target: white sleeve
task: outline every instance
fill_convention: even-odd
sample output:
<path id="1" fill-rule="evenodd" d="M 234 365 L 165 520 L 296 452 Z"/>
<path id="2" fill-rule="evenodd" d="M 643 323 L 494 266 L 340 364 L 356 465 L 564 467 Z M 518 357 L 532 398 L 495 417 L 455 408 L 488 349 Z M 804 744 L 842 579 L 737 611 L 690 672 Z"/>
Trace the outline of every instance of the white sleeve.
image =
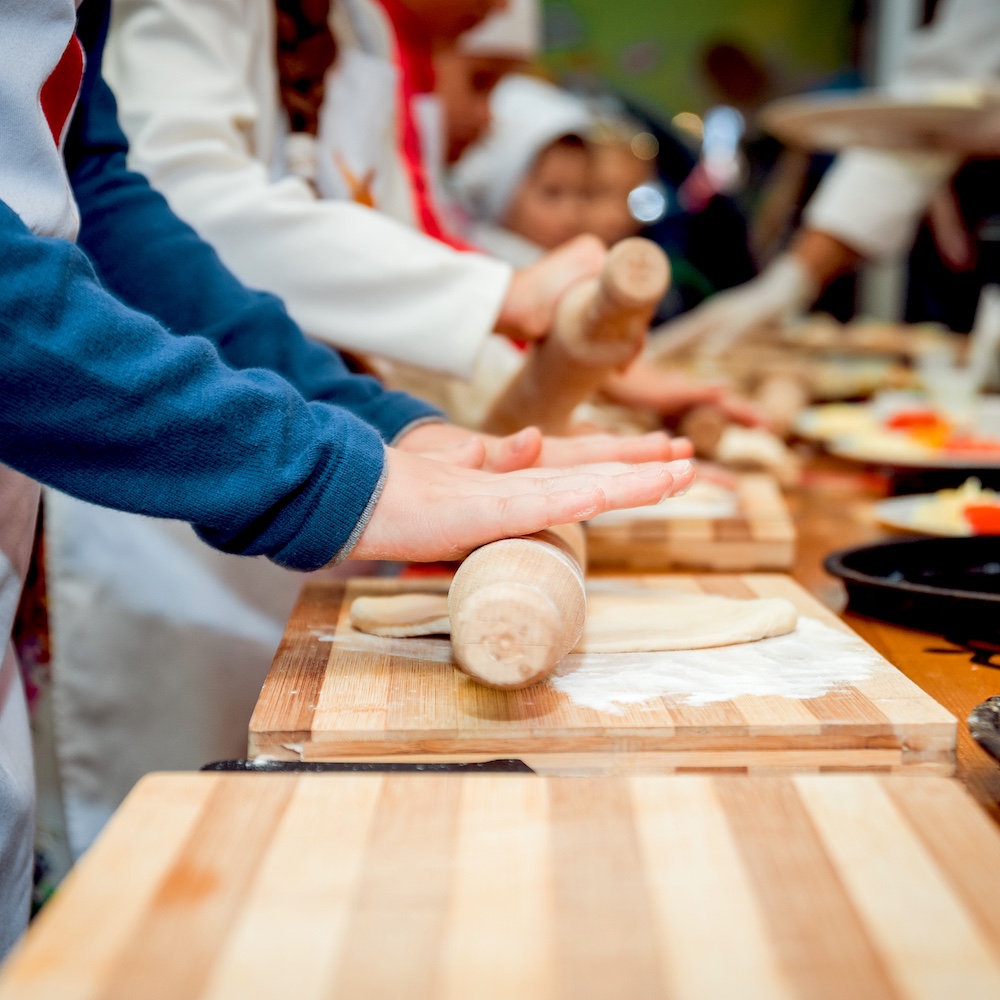
<path id="1" fill-rule="evenodd" d="M 961 82 L 990 83 L 1000 77 L 1000 4 L 995 0 L 942 0 L 931 24 L 914 32 L 908 44 L 903 64 L 899 72 L 889 85 L 890 92 L 902 98 L 921 98 L 937 85 Z"/>
<path id="2" fill-rule="evenodd" d="M 878 259 L 898 254 L 908 247 L 935 189 L 957 168 L 958 159 L 945 154 L 894 153 L 863 149 L 852 149 L 841 155 L 824 177 L 803 215 L 808 228 L 828 233 L 869 259 Z"/>
<path id="3" fill-rule="evenodd" d="M 851 150 L 839 157 L 806 209 L 805 220 L 808 227 L 830 233 L 866 257 L 877 258 L 900 252 L 908 246 L 935 189 L 958 167 L 959 157 L 938 153 L 893 153 L 870 150 Z M 988 83 L 1000 76 L 1000 2 L 996 0 L 943 0 L 933 22 L 912 35 L 901 71 L 890 83 L 889 91 L 902 98 L 920 99 L 936 86 L 966 82 Z"/>
<path id="4" fill-rule="evenodd" d="M 292 316 L 311 335 L 343 348 L 468 377 L 500 310 L 512 274 L 511 267 L 484 255 L 458 252 L 376 212 L 352 203 L 317 199 L 306 184 L 292 176 L 272 181 L 268 164 L 261 159 L 272 151 L 254 149 L 255 128 L 265 111 L 255 90 L 273 93 L 272 38 L 258 0 L 116 0 L 104 69 L 118 97 L 122 124 L 131 142 L 130 165 L 147 175 L 179 215 L 196 228 L 244 282 L 282 296 Z"/>

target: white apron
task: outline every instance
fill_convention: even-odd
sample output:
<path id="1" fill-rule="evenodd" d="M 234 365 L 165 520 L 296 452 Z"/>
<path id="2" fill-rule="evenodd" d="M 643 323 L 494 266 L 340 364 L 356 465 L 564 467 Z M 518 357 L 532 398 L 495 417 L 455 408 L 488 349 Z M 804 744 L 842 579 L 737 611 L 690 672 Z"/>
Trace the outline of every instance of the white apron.
<path id="1" fill-rule="evenodd" d="M 9 637 L 30 557 L 38 506 L 39 486 L 6 466 L 0 465 L 0 634 L 3 644 L 3 655 L 0 664 L 0 959 L 11 948 L 27 925 L 32 885 L 34 832 L 34 777 L 26 701 L 19 667 Z"/>
<path id="2" fill-rule="evenodd" d="M 50 626 L 52 645 L 52 703 L 58 770 L 70 848 L 75 858 L 86 849 L 135 782 L 149 770 L 193 770 L 212 760 L 246 757 L 249 717 L 305 575 L 283 569 L 265 559 L 230 556 L 210 548 L 183 522 L 157 520 L 96 507 L 54 491 L 45 491 L 45 514 Z"/>

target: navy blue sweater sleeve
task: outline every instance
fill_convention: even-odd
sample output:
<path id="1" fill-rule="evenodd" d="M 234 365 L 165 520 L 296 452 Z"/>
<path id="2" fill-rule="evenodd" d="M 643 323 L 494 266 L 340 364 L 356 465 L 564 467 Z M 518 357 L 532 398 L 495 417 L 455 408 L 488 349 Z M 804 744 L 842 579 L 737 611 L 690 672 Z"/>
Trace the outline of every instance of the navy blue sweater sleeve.
<path id="1" fill-rule="evenodd" d="M 67 141 L 66 160 L 81 216 L 80 246 L 86 251 L 104 284 L 124 302 L 159 319 L 172 333 L 197 334 L 212 340 L 227 363 L 236 368 L 265 367 L 285 377 L 307 400 L 329 402 L 342 406 L 376 428 L 387 443 L 415 422 L 438 416 L 433 408 L 404 394 L 384 391 L 375 379 L 350 374 L 334 350 L 306 339 L 275 296 L 246 289 L 221 263 L 214 251 L 172 213 L 164 199 L 150 188 L 145 178 L 126 169 L 127 143 L 118 125 L 114 98 L 98 72 L 109 10 L 106 0 L 88 0 L 81 7 L 78 32 L 89 55 L 78 111 Z"/>
<path id="2" fill-rule="evenodd" d="M 289 568 L 312 569 L 325 564 L 351 544 L 378 496 L 384 472 L 384 444 L 375 430 L 348 411 L 320 402 L 307 402 L 285 379 L 260 367 L 237 370 L 225 364 L 212 344 L 200 336 L 172 336 L 157 321 L 125 306 L 101 287 L 86 256 L 70 242 L 34 236 L 10 208 L 0 201 L 0 460 L 40 481 L 87 500 L 123 510 L 191 521 L 209 543 L 229 552 L 266 555 Z"/>

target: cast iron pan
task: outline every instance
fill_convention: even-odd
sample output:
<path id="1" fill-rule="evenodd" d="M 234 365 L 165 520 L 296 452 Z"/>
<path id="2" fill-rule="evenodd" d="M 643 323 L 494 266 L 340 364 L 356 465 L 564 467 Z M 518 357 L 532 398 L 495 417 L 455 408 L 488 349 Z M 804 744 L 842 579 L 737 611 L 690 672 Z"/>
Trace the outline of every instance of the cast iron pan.
<path id="1" fill-rule="evenodd" d="M 850 611 L 924 631 L 939 633 L 959 641 L 977 640 L 988 643 L 1000 642 L 1000 536 L 979 536 L 966 538 L 941 538 L 894 541 L 835 552 L 825 562 L 826 571 L 845 580 Z"/>

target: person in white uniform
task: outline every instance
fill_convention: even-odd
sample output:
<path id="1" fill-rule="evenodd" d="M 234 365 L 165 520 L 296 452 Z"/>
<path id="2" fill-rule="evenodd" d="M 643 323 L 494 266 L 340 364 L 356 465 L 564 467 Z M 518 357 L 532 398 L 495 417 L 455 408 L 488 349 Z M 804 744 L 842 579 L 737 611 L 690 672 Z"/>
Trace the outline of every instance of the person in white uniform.
<path id="1" fill-rule="evenodd" d="M 307 333 L 351 352 L 382 357 L 462 377 L 470 377 L 478 351 L 493 330 L 531 341 L 545 333 L 560 292 L 570 281 L 597 271 L 604 257 L 592 242 L 559 265 L 519 272 L 485 255 L 456 252 L 418 233 L 400 159 L 396 110 L 397 72 L 392 62 L 390 29 L 380 8 L 369 0 L 342 0 L 332 6 L 331 19 L 338 54 L 327 74 L 316 136 L 290 131 L 279 97 L 274 4 L 239 0 L 115 0 L 104 72 L 118 99 L 121 123 L 130 141 L 130 165 L 150 178 L 182 218 L 194 225 L 244 281 L 278 294 Z M 370 199 L 378 210 L 359 204 L 338 163 L 357 179 L 371 175 Z M 436 102 L 429 100 L 425 117 L 437 123 L 424 146 L 440 150 Z M 432 177 L 440 157 L 427 155 Z"/>
<path id="2" fill-rule="evenodd" d="M 809 307 L 833 278 L 856 267 L 863 260 L 880 260 L 897 254 L 908 246 L 936 190 L 960 165 L 961 157 L 946 152 L 900 153 L 854 148 L 838 157 L 805 210 L 803 227 L 787 251 L 748 284 L 721 293 L 662 330 L 675 341 L 700 338 L 709 349 L 720 350 L 754 326 L 795 316 Z M 902 98 L 925 99 L 935 88 L 965 83 L 979 85 L 1000 79 L 1000 4 L 993 0 L 942 0 L 932 22 L 912 35 L 900 73 L 890 82 L 889 91 Z"/>

